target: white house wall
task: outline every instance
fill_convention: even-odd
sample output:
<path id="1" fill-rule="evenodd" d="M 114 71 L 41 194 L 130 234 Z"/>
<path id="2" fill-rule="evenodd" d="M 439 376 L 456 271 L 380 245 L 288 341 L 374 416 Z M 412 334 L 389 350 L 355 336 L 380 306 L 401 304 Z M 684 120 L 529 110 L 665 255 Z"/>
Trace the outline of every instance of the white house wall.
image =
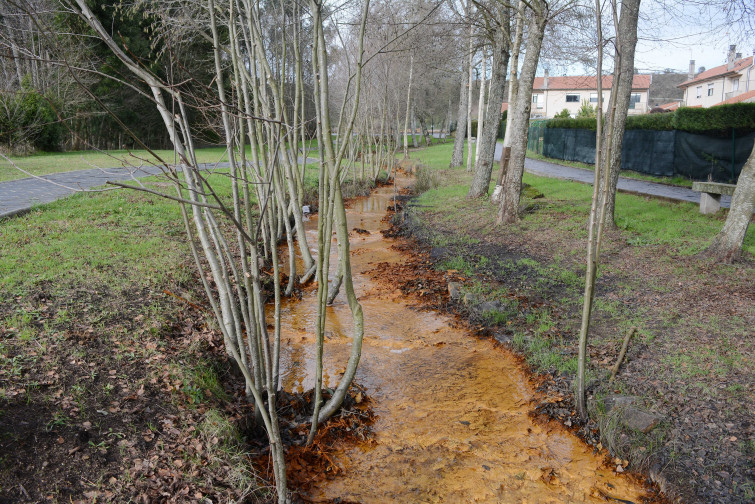
<path id="1" fill-rule="evenodd" d="M 531 113 L 532 117 L 552 118 L 566 108 L 572 116 L 575 116 L 581 107 L 583 100 L 590 100 L 592 94 L 597 95 L 597 89 L 589 90 L 582 89 L 578 90 L 533 90 L 533 96 L 538 96 L 537 104 L 533 99 Z M 642 114 L 647 112 L 648 96 L 648 90 L 640 90 L 631 92 L 640 95 L 640 101 L 635 104 L 635 108 L 628 111 L 630 115 Z M 603 90 L 603 108 L 604 114 L 608 109 L 608 104 L 610 97 L 610 91 Z M 577 102 L 566 102 L 566 94 L 578 94 L 579 98 Z M 594 102 L 590 105 L 597 106 Z"/>

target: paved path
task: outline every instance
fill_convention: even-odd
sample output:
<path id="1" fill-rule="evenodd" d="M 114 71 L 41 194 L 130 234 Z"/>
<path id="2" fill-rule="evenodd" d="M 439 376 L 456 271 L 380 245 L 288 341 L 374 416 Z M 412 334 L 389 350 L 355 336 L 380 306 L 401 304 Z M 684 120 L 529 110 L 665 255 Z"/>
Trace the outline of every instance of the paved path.
<path id="1" fill-rule="evenodd" d="M 27 212 L 35 205 L 51 202 L 79 191 L 103 185 L 109 181 L 126 181 L 136 177 L 144 177 L 162 173 L 158 167 L 143 167 L 134 172 L 127 168 L 92 169 L 54 174 L 43 176 L 42 180 L 35 178 L 28 178 L 0 183 L 0 219 Z M 620 177 L 618 187 L 620 191 L 653 196 L 667 199 L 699 203 L 699 194 L 691 189 Z M 538 175 L 593 184 L 593 171 L 565 166 L 527 158 L 525 165 L 526 171 Z M 202 165 L 203 169 L 218 168 L 228 168 L 228 163 Z M 731 197 L 723 196 L 720 204 L 724 207 L 729 207 Z M 496 159 L 500 160 L 502 148 L 498 143 L 496 150 Z M 309 163 L 317 160 L 309 158 Z"/>
<path id="2" fill-rule="evenodd" d="M 686 201 L 699 204 L 700 198 L 700 193 L 693 191 L 689 188 L 651 182 L 620 176 L 617 187 L 619 191 L 680 201 Z M 585 183 L 592 185 L 594 178 L 594 171 L 590 170 L 565 166 L 554 163 L 531 159 L 527 158 L 525 162 L 525 170 L 530 173 L 542 176 L 557 178 Z M 729 208 L 731 198 L 727 196 L 723 196 L 721 200 L 721 206 Z M 496 160 L 500 160 L 502 149 L 501 143 L 496 145 Z M 495 171 L 495 176 L 499 173 Z M 496 170 L 500 168 L 497 165 Z"/>
<path id="3" fill-rule="evenodd" d="M 160 168 L 153 166 L 147 166 L 138 169 L 128 168 L 91 169 L 46 175 L 39 178 L 27 178 L 0 183 L 0 219 L 28 212 L 34 205 L 48 203 L 81 191 L 104 185 L 109 181 L 129 181 L 134 177 L 138 178 L 161 174 Z M 201 169 L 206 170 L 218 168 L 229 168 L 229 163 L 206 163 L 200 165 Z M 307 162 L 317 162 L 315 158 L 307 158 Z"/>

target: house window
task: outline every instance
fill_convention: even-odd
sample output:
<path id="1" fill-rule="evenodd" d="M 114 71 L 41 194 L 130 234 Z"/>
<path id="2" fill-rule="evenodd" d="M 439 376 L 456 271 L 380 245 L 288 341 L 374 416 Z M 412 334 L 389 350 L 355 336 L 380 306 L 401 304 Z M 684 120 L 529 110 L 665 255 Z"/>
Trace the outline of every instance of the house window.
<path id="1" fill-rule="evenodd" d="M 714 90 L 714 84 L 708 84 L 707 92 L 707 96 L 713 96 Z"/>
<path id="2" fill-rule="evenodd" d="M 731 90 L 733 91 L 737 91 L 739 87 L 739 79 L 737 78 L 738 79 L 733 79 L 731 82 Z"/>
<path id="3" fill-rule="evenodd" d="M 597 103 L 598 101 L 598 93 L 590 93 L 590 103 Z"/>
<path id="4" fill-rule="evenodd" d="M 641 94 L 639 93 L 632 93 L 630 97 L 629 109 L 635 109 L 636 104 L 638 104 L 641 100 Z"/>
<path id="5" fill-rule="evenodd" d="M 578 94 L 567 94 L 566 97 L 566 102 L 569 103 L 571 102 L 578 103 L 580 102 L 580 95 Z"/>
<path id="6" fill-rule="evenodd" d="M 538 94 L 533 94 L 532 100 L 534 104 L 535 104 L 537 109 L 542 109 L 543 107 L 543 102 L 542 95 Z"/>
<path id="7" fill-rule="evenodd" d="M 702 86 L 698 86 L 696 89 L 696 96 L 697 98 L 701 98 L 702 96 Z"/>

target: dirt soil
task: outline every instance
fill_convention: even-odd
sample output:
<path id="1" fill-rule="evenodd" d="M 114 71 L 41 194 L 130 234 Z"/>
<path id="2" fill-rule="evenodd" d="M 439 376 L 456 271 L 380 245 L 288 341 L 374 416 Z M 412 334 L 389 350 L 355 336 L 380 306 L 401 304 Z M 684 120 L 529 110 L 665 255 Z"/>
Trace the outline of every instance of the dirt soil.
<path id="1" fill-rule="evenodd" d="M 266 436 L 250 420 L 254 414 L 244 397 L 243 382 L 224 352 L 222 337 L 206 325 L 203 304 L 188 285 L 175 285 L 161 293 L 145 289 L 111 293 L 106 287 L 52 295 L 52 285 L 42 285 L 28 297 L 1 300 L 0 321 L 16 321 L 16 325 L 0 324 L 0 468 L 0 503 L 64 502 L 69 503 L 113 502 L 166 503 L 273 502 L 274 496 Z M 355 385 L 346 399 L 344 409 L 320 429 L 313 447 L 304 447 L 310 411 L 311 393 L 279 396 L 283 436 L 289 446 L 290 477 L 294 491 L 316 478 L 329 477 L 338 472 L 327 456 L 338 443 L 368 441 L 372 415 L 368 397 Z M 31 319 L 13 319 L 16 313 L 34 314 Z"/>
<path id="2" fill-rule="evenodd" d="M 755 264 L 747 260 L 726 268 L 699 257 L 670 257 L 662 247 L 633 247 L 619 231 L 609 231 L 601 258 L 603 268 L 597 283 L 597 299 L 604 301 L 594 311 L 589 348 L 588 400 L 592 420 L 582 425 L 576 415 L 573 391 L 573 373 L 538 363 L 536 342 L 544 340 L 551 351 L 567 359 L 575 357 L 581 312 L 581 287 L 572 280 L 584 278 L 583 243 L 554 225 L 528 229 L 524 226 L 489 232 L 493 225 L 473 200 L 453 209 L 453 219 L 441 211 L 415 207 L 404 198 L 388 235 L 413 237 L 409 247 L 415 255 L 412 261 L 396 265 L 382 265 L 381 274 L 405 293 L 415 293 L 419 305 L 458 314 L 482 336 L 494 338 L 520 354 L 529 364 L 541 395 L 534 413 L 560 420 L 598 450 L 607 448 L 619 472 L 627 469 L 644 474 L 659 485 L 669 499 L 679 502 L 702 503 L 753 502 L 755 494 L 754 382 L 755 348 Z M 616 397 L 632 400 L 635 407 L 656 418 L 649 432 L 641 432 L 622 422 L 620 407 L 608 412 L 607 403 Z M 478 307 L 484 301 L 514 302 L 518 312 L 506 320 L 490 320 Z M 639 327 L 614 383 L 607 379 L 628 328 Z M 482 283 L 498 296 L 475 294 L 471 301 L 448 296 L 452 281 L 471 291 Z M 472 272 L 447 268 L 449 258 L 465 257 L 473 266 Z M 546 328 L 535 314 L 548 313 Z"/>

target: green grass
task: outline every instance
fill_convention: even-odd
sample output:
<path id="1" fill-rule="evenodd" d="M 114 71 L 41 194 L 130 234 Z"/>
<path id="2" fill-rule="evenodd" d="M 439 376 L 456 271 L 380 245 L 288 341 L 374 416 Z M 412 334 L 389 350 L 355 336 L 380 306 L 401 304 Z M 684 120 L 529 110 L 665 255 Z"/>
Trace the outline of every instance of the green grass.
<path id="1" fill-rule="evenodd" d="M 661 177 L 643 174 L 629 170 L 620 170 L 620 176 L 628 178 L 683 187 L 687 187 L 691 188 L 693 181 L 681 176 L 665 177 Z M 527 155 L 528 158 L 534 159 L 571 167 L 594 171 L 594 165 L 578 162 L 550 158 L 532 151 L 528 150 Z"/>
<path id="2" fill-rule="evenodd" d="M 153 165 L 158 163 L 158 158 L 144 150 L 120 150 L 98 151 L 76 151 L 57 153 L 39 153 L 27 156 L 10 156 L 11 161 L 20 168 L 36 176 L 96 168 L 110 168 L 127 166 Z M 228 162 L 228 157 L 224 146 L 196 149 L 197 162 L 204 163 L 211 163 Z M 13 167 L 7 160 L 0 158 L 0 182 L 20 179 L 29 176 Z M 163 162 L 174 163 L 176 158 L 173 150 L 155 150 L 154 152 Z M 306 141 L 309 150 L 307 156 L 316 157 L 318 153 L 316 140 Z M 247 145 L 247 158 L 251 159 L 251 148 Z M 300 148 L 305 144 L 299 141 Z"/>
<path id="3" fill-rule="evenodd" d="M 137 279 L 147 285 L 159 284 L 169 275 L 177 274 L 176 267 L 188 254 L 179 207 L 175 202 L 155 196 L 121 189 L 97 193 L 82 193 L 48 204 L 37 207 L 27 215 L 0 221 L 0 289 L 10 292 L 14 291 L 25 292 L 35 285 L 48 281 L 56 289 L 65 289 L 78 284 L 89 285 L 93 284 L 106 285 L 112 288 L 122 288 Z M 221 197 L 228 197 L 230 190 L 227 180 L 221 173 L 209 177 Z"/>

